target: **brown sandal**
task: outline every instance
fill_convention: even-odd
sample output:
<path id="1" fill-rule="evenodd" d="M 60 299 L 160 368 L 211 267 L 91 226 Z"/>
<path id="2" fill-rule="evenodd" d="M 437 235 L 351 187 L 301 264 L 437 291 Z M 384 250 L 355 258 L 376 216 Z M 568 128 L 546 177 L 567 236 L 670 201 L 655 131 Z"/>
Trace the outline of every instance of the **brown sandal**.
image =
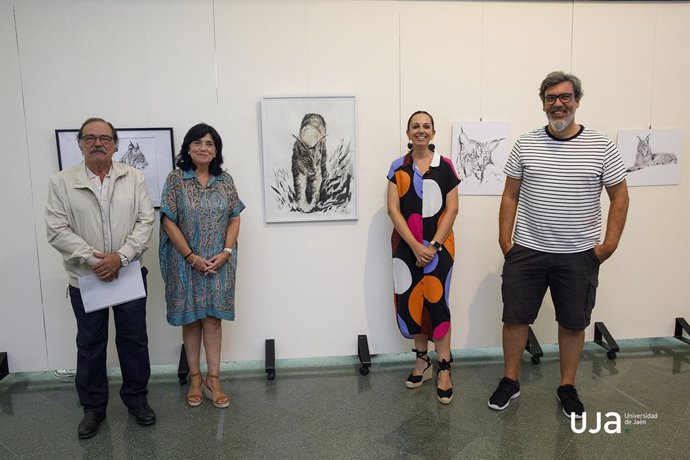
<path id="1" fill-rule="evenodd" d="M 207 399 L 211 400 L 214 406 L 218 408 L 225 408 L 229 407 L 230 403 L 230 398 L 224 393 L 222 389 L 217 392 L 217 394 L 214 394 L 207 382 L 209 378 L 212 378 L 220 380 L 218 375 L 207 374 L 206 381 L 202 383 L 202 388 L 204 395 Z"/>
<path id="2" fill-rule="evenodd" d="M 187 402 L 189 406 L 193 407 L 197 407 L 203 403 L 203 398 L 202 394 L 198 393 L 191 393 L 192 389 L 192 383 L 190 380 L 190 389 L 187 395 Z M 198 377 L 202 380 L 201 384 L 203 389 L 203 379 L 201 379 L 201 372 L 197 372 L 189 375 L 190 379 L 195 379 L 193 378 Z"/>

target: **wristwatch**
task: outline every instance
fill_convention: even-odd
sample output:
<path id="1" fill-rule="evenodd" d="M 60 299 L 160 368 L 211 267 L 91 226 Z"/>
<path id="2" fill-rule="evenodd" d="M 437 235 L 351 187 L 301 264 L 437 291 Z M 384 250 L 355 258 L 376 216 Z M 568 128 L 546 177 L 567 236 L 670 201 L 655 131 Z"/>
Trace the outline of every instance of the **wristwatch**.
<path id="1" fill-rule="evenodd" d="M 120 258 L 121 266 L 122 267 L 126 267 L 129 263 L 128 257 L 121 253 L 118 253 Z"/>
<path id="2" fill-rule="evenodd" d="M 442 250 L 442 247 L 441 243 L 432 240 L 429 245 L 432 246 L 439 252 Z"/>
<path id="3" fill-rule="evenodd" d="M 228 253 L 230 256 L 232 253 L 232 248 L 229 248 L 227 247 L 223 249 L 223 251 Z"/>

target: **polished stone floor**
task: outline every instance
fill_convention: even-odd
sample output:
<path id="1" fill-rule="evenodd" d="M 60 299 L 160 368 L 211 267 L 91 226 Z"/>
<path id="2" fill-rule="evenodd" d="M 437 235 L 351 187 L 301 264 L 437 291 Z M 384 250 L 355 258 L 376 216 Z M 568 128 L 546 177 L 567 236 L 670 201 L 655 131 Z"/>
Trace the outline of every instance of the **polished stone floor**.
<path id="1" fill-rule="evenodd" d="M 79 441 L 76 431 L 81 415 L 72 381 L 63 381 L 50 373 L 12 373 L 0 382 L 0 459 L 29 458 L 134 458 L 185 459 L 189 458 L 328 459 L 491 459 L 690 458 L 690 346 L 672 338 L 620 341 L 621 351 L 616 360 L 608 360 L 603 349 L 591 343 L 586 344 L 578 375 L 578 387 L 588 413 L 586 429 L 594 431 L 598 411 L 603 422 L 599 433 L 574 433 L 568 419 L 561 413 L 555 397 L 559 371 L 556 346 L 544 346 L 545 355 L 540 364 L 531 365 L 528 353 L 523 360 L 521 397 L 502 413 L 487 408 L 487 398 L 496 387 L 502 368 L 500 349 L 456 350 L 453 373 L 456 395 L 450 407 L 438 404 L 431 381 L 416 390 L 407 390 L 403 383 L 412 360 L 412 354 L 376 356 L 369 376 L 360 376 L 356 358 L 279 361 L 276 379 L 268 382 L 259 363 L 227 364 L 222 369 L 223 384 L 233 400 L 229 410 L 216 409 L 207 401 L 198 409 L 185 406 L 186 386 L 179 386 L 174 367 L 156 367 L 150 385 L 149 403 L 157 410 L 158 422 L 152 427 L 139 427 L 116 396 L 120 381 L 116 371 L 111 374 L 111 402 L 100 432 L 92 439 Z M 608 412 L 617 412 L 621 418 L 620 433 L 606 434 L 603 424 L 615 430 L 615 417 Z"/>

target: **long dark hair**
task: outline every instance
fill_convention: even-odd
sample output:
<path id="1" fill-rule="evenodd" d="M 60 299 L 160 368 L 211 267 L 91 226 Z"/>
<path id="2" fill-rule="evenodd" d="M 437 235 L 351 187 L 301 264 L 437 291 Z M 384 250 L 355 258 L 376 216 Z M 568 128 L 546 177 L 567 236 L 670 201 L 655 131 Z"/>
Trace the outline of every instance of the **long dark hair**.
<path id="1" fill-rule="evenodd" d="M 193 162 L 189 151 L 191 143 L 203 137 L 209 133 L 212 137 L 217 153 L 209 165 L 209 172 L 217 177 L 223 172 L 221 166 L 223 162 L 222 149 L 222 139 L 216 130 L 211 126 L 205 123 L 200 123 L 190 128 L 186 134 L 176 161 L 176 166 L 183 170 L 187 171 L 191 169 L 195 170 L 196 166 Z"/>

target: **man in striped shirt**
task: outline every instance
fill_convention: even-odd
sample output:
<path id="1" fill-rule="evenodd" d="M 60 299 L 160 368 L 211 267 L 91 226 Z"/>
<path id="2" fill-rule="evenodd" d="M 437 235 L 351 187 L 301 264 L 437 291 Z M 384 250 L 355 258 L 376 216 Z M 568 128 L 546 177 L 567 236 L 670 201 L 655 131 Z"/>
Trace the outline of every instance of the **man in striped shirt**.
<path id="1" fill-rule="evenodd" d="M 549 125 L 522 135 L 514 145 L 504 171 L 507 176 L 499 213 L 499 243 L 505 258 L 503 273 L 503 324 L 504 376 L 489 401 L 489 408 L 502 411 L 520 394 L 518 378 L 522 354 L 528 337 L 528 328 L 536 318 L 547 288 L 550 288 L 559 327 L 558 331 L 561 377 L 557 393 L 565 416 L 580 418 L 585 409 L 574 386 L 576 373 L 584 341 L 584 330 L 590 323 L 598 281 L 599 265 L 609 258 L 617 248 L 625 223 L 629 203 L 625 167 L 616 146 L 605 136 L 576 123 L 575 114 L 583 94 L 580 80 L 576 76 L 553 71 L 542 82 L 539 93 Z M 604 186 L 610 200 L 605 237 L 601 243 L 601 191 Z"/>

